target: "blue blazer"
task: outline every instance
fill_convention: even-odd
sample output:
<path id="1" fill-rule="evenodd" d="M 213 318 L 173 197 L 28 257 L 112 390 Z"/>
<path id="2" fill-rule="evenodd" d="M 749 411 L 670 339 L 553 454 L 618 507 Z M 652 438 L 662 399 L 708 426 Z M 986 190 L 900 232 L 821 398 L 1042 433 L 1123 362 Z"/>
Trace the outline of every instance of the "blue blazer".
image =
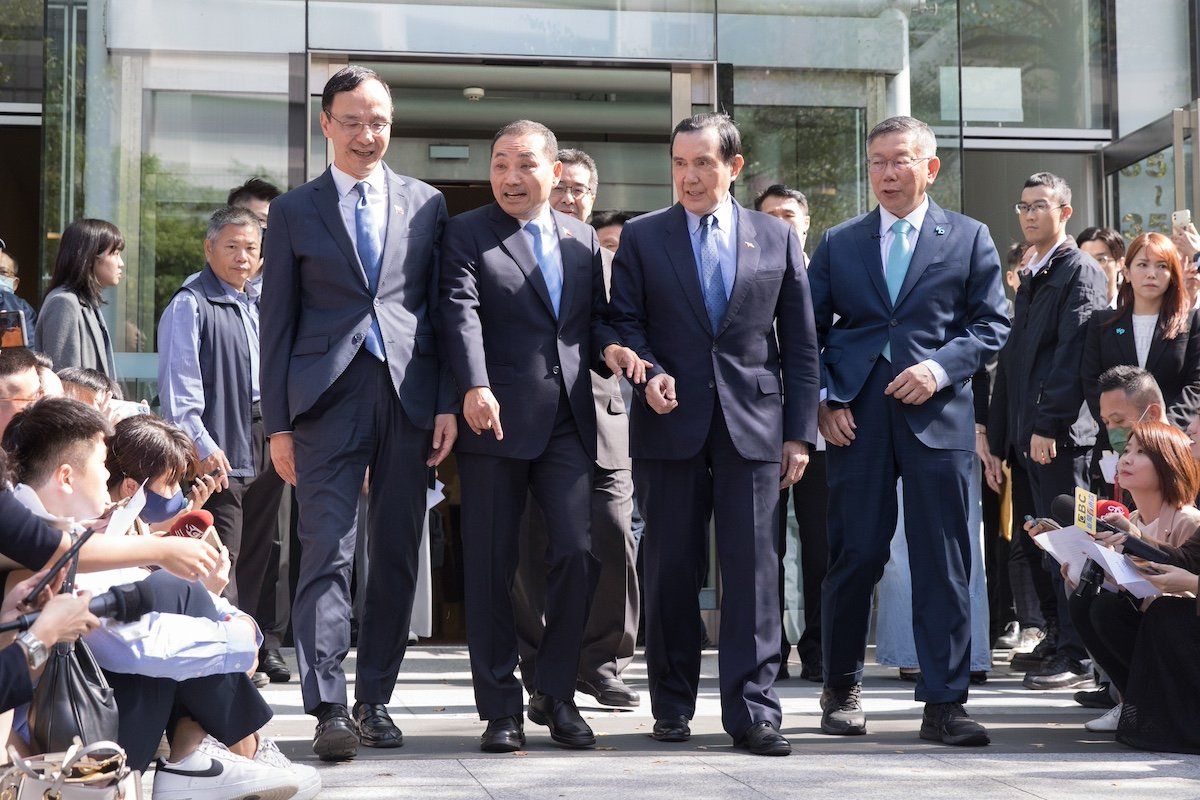
<path id="1" fill-rule="evenodd" d="M 819 377 L 816 338 L 803 254 L 794 229 L 772 216 L 743 208 L 735 202 L 737 247 L 736 275 L 726 313 L 714 335 L 704 303 L 684 208 L 679 204 L 635 218 L 624 227 L 612 274 L 612 321 L 620 341 L 654 364 L 647 378 L 666 372 L 675 378 L 678 407 L 666 415 L 658 415 L 645 403 L 643 386 L 630 414 L 630 445 L 633 458 L 686 459 L 695 456 L 707 441 L 716 402 L 720 403 L 734 446 L 746 460 L 779 461 L 784 440 L 815 443 Z"/>
<path id="2" fill-rule="evenodd" d="M 431 430 L 435 414 L 455 411 L 456 392 L 448 370 L 441 367 L 432 315 L 436 308 L 438 249 L 447 217 L 444 196 L 434 188 L 414 179 L 401 176 L 384 165 L 390 202 L 378 288 L 373 295 L 339 211 L 337 190 L 330 171 L 273 201 L 265 251 L 264 286 L 260 304 L 260 395 L 264 423 L 267 434 L 291 430 L 293 419 L 311 408 L 349 364 L 363 344 L 374 313 L 379 322 L 392 381 L 407 415 L 415 425 Z"/>
<path id="3" fill-rule="evenodd" d="M 880 251 L 880 213 L 878 209 L 829 229 L 820 241 L 809 270 L 818 335 L 821 345 L 822 380 L 830 401 L 848 403 L 856 398 L 886 344 L 890 344 L 892 376 L 928 358 L 943 367 L 951 383 L 922 405 L 900 405 L 912 432 L 929 448 L 974 450 L 974 421 L 971 376 L 993 358 L 1006 341 L 1010 328 L 1002 286 L 1000 260 L 986 226 L 975 219 L 944 210 L 931 200 L 910 265 L 894 306 L 889 297 Z"/>

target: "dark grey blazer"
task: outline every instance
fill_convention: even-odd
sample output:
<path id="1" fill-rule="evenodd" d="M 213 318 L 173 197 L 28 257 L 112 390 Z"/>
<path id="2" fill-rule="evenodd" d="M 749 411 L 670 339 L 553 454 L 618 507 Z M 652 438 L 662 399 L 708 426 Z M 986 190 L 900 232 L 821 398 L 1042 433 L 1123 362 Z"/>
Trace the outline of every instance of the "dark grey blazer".
<path id="1" fill-rule="evenodd" d="M 556 321 L 546 285 L 534 256 L 530 242 L 515 220 L 493 203 L 450 219 L 443 246 L 439 317 L 440 337 L 457 384 L 464 392 L 475 386 L 489 386 L 497 398 L 505 437 L 500 443 L 489 432 L 477 437 L 462 420 L 456 449 L 463 452 L 532 460 L 543 452 L 553 429 L 561 385 L 565 386 L 574 419 L 588 455 L 596 458 L 595 405 L 588 366 L 600 366 L 598 352 L 606 344 L 616 341 L 602 320 L 606 305 L 600 252 L 594 229 L 572 217 L 553 211 L 558 228 L 564 280 L 559 317 Z"/>
<path id="2" fill-rule="evenodd" d="M 269 241 L 264 266 L 264 287 L 260 304 L 260 381 L 263 418 L 267 434 L 291 430 L 294 418 L 308 411 L 350 363 L 363 344 L 374 311 L 380 326 L 392 382 L 408 416 L 419 428 L 432 429 L 435 413 L 450 413 L 456 409 L 456 393 L 448 371 L 441 369 L 432 315 L 436 305 L 438 249 L 447 215 L 443 194 L 427 184 L 395 173 L 384 165 L 390 199 L 381 270 L 376 292 L 373 296 L 339 211 L 337 190 L 330 171 L 272 201 Z"/>
<path id="3" fill-rule="evenodd" d="M 95 369 L 115 379 L 115 361 L 111 343 L 104 338 L 105 325 L 97 310 L 73 292 L 61 286 L 48 292 L 37 319 L 36 334 L 41 350 L 53 360 L 55 370 L 71 367 L 81 367 Z"/>
<path id="4" fill-rule="evenodd" d="M 631 469 L 632 463 L 629 453 L 629 425 L 628 408 L 632 393 L 628 383 L 619 376 L 602 377 L 593 370 L 591 374 L 592 391 L 596 409 L 597 439 L 596 464 L 605 470 Z M 614 253 L 606 249 L 601 250 L 606 291 L 611 283 L 611 271 Z"/>

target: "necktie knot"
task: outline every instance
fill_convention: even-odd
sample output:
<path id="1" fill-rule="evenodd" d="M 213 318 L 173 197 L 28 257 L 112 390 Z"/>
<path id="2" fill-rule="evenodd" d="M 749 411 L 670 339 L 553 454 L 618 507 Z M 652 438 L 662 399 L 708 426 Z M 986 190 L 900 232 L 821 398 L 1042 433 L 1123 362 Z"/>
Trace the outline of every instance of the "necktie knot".
<path id="1" fill-rule="evenodd" d="M 716 226 L 715 214 L 709 213 L 701 217 L 701 225 L 705 230 L 709 231 Z"/>
<path id="2" fill-rule="evenodd" d="M 898 219 L 891 227 L 892 232 L 899 236 L 906 236 L 912 228 L 912 225 L 905 219 Z"/>
<path id="3" fill-rule="evenodd" d="M 360 181 L 354 185 L 360 194 L 360 204 L 364 204 L 367 202 L 368 188 L 368 183 L 365 181 Z"/>

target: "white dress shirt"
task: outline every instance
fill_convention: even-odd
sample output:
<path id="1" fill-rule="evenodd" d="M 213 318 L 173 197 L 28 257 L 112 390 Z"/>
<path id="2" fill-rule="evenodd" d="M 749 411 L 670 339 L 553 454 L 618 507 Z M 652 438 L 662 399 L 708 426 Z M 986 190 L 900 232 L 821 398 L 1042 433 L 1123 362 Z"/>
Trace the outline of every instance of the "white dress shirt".
<path id="1" fill-rule="evenodd" d="M 256 623 L 249 627 L 239 617 L 254 621 L 225 599 L 209 593 L 220 619 L 216 620 L 162 612 L 152 612 L 133 622 L 119 623 L 107 618 L 101 618 L 102 626 L 82 637 L 92 651 L 99 666 L 109 671 L 182 681 L 206 675 L 247 672 L 254 663 L 264 638 Z M 76 575 L 76 587 L 97 595 L 123 583 L 136 582 L 151 574 L 144 568 L 123 568 Z M 19 484 L 13 488 L 14 497 L 36 515 L 45 518 L 51 517 L 35 491 L 27 485 Z M 97 536 L 122 535 L 98 532 Z"/>
<path id="2" fill-rule="evenodd" d="M 1064 231 L 1057 240 L 1052 247 L 1050 247 L 1044 255 L 1039 253 L 1035 250 L 1028 268 L 1031 277 L 1035 275 L 1043 268 L 1047 265 L 1053 255 L 1062 244 L 1067 241 L 1068 237 Z"/>
<path id="3" fill-rule="evenodd" d="M 886 280 L 887 261 L 889 252 L 896 235 L 891 227 L 900 219 L 880 205 L 880 244 L 881 262 L 884 266 L 884 276 Z M 929 200 L 927 196 L 918 207 L 904 217 L 911 227 L 906 236 L 908 240 L 910 252 L 915 252 L 917 242 L 929 205 Z M 932 359 L 926 359 L 919 363 L 927 368 L 935 378 L 937 391 L 946 388 L 951 381 L 942 366 Z"/>
<path id="4" fill-rule="evenodd" d="M 348 235 L 357 256 L 357 240 L 356 207 L 360 199 L 360 194 L 355 187 L 360 180 L 343 171 L 335 165 L 331 165 L 330 169 L 339 197 L 339 210 Z M 379 232 L 379 239 L 381 246 L 385 240 L 388 217 L 388 194 L 386 173 L 380 163 L 364 180 L 367 184 L 367 198 L 371 209 L 373 221 L 382 226 Z"/>
<path id="5" fill-rule="evenodd" d="M 1132 314 L 1132 324 L 1136 355 L 1139 367 L 1144 369 L 1153 340 L 1159 318 L 1159 314 L 1145 315 Z"/>

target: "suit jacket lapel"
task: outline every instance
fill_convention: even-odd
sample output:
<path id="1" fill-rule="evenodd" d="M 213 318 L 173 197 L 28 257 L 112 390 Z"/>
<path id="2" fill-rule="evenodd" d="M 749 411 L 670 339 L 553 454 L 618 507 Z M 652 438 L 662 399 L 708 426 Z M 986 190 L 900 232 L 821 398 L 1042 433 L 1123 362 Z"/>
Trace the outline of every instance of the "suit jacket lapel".
<path id="1" fill-rule="evenodd" d="M 354 246 L 346 229 L 339 206 L 339 194 L 330 170 L 328 169 L 313 185 L 313 201 L 323 222 L 344 256 L 349 267 L 354 270 L 365 286 L 369 286 L 366 275 L 357 257 Z"/>
<path id="2" fill-rule="evenodd" d="M 939 258 L 950 230 L 944 211 L 931 198 L 917 241 L 916 247 L 896 301 L 895 308 L 900 306 L 927 268 Z"/>
<path id="3" fill-rule="evenodd" d="M 510 256 L 525 276 L 543 302 L 548 311 L 553 315 L 553 305 L 544 279 L 533 252 L 530 238 L 523 231 L 517 220 L 502 211 L 497 205 L 493 204 L 489 217 L 502 249 Z"/>
<path id="4" fill-rule="evenodd" d="M 720 335 L 730 323 L 747 294 L 755 273 L 758 269 L 760 252 L 756 239 L 756 230 L 747 212 L 733 200 L 737 221 L 735 231 L 738 239 L 734 242 L 737 258 L 735 280 L 724 316 L 717 330 L 716 337 Z"/>
<path id="5" fill-rule="evenodd" d="M 1128 309 L 1108 326 L 1108 332 L 1114 339 L 1120 355 L 1120 363 L 1131 365 L 1138 365 L 1132 322 L 1132 310 Z M 1149 365 L 1149 357 L 1146 364 Z"/>
<path id="6" fill-rule="evenodd" d="M 1164 334 L 1163 320 L 1160 314 L 1147 356 L 1145 367 L 1146 371 L 1151 371 L 1170 344 L 1173 344 L 1178 338 L 1169 342 L 1165 339 Z M 1186 342 L 1187 334 L 1186 330 L 1179 335 Z"/>
<path id="7" fill-rule="evenodd" d="M 394 264 L 398 266 L 401 262 L 400 252 L 405 238 L 403 234 L 407 228 L 408 203 L 406 186 L 403 178 L 384 164 L 388 190 L 387 216 L 381 266 L 377 291 L 381 289 L 389 276 L 389 266 Z"/>
<path id="8" fill-rule="evenodd" d="M 858 226 L 857 236 L 860 252 L 861 262 L 866 270 L 871 283 L 875 288 L 886 307 L 891 308 L 891 301 L 887 286 L 880 250 L 879 228 L 880 224 L 880 214 L 877 208 L 866 216 Z"/>
<path id="9" fill-rule="evenodd" d="M 698 275 L 696 262 L 687 225 L 687 218 L 682 206 L 677 204 L 668 213 L 665 242 L 668 257 L 693 310 L 705 330 L 712 331 L 712 326 L 704 302 Z"/>
<path id="10" fill-rule="evenodd" d="M 83 317 L 88 327 L 98 362 L 104 365 L 104 371 L 111 376 L 113 365 L 109 361 L 104 333 L 101 327 L 97 309 L 83 302 L 82 307 Z"/>

